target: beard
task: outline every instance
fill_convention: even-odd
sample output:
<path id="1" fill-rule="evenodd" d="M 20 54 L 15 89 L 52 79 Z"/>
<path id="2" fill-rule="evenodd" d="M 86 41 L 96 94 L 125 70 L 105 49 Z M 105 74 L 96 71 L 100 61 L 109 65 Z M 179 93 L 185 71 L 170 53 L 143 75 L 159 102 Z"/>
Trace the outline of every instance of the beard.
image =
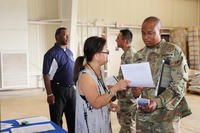
<path id="1" fill-rule="evenodd" d="M 69 43 L 69 41 L 62 41 L 59 43 L 63 46 L 70 44 Z"/>

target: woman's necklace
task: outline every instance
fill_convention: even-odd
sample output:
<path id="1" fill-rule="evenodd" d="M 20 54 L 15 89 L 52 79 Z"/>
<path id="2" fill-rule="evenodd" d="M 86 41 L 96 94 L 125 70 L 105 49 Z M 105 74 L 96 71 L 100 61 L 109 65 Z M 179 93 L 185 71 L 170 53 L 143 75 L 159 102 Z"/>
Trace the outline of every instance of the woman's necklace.
<path id="1" fill-rule="evenodd" d="M 105 83 L 103 82 L 103 79 L 101 74 L 101 71 L 100 71 L 100 79 L 95 71 L 93 68 L 89 63 L 87 63 L 88 65 L 92 70 L 97 78 L 98 82 L 100 83 L 104 90 L 104 92 L 109 93 L 109 90 L 106 87 Z M 115 95 L 112 97 L 112 99 L 111 99 L 112 102 L 116 100 L 116 96 Z M 101 95 L 101 93 L 100 90 L 99 91 Z M 100 88 L 99 89 L 100 89 Z"/>
<path id="2" fill-rule="evenodd" d="M 87 63 L 90 68 L 91 68 L 98 80 L 100 80 L 100 79 L 96 72 L 93 68 L 89 63 Z M 100 74 L 100 76 L 102 79 L 101 75 L 101 71 Z"/>
<path id="3" fill-rule="evenodd" d="M 105 92 L 109 92 L 108 91 L 104 83 L 102 78 L 101 71 L 100 72 L 100 79 L 99 77 L 91 65 L 88 63 L 88 65 L 92 70 L 95 74 L 95 76 L 96 76 L 98 81 L 101 85 L 103 88 Z"/>

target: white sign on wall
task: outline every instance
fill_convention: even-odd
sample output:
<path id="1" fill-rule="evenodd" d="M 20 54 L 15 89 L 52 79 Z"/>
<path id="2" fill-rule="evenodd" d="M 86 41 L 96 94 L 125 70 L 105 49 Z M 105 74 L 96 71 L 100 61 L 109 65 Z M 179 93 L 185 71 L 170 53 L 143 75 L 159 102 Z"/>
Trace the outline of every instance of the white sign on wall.
<path id="1" fill-rule="evenodd" d="M 27 53 L 25 52 L 1 52 L 1 57 L 0 64 L 1 62 L 0 71 L 0 76 L 1 74 L 0 83 L 0 88 L 4 89 L 5 88 L 10 88 L 27 87 L 28 85 L 28 76 Z"/>

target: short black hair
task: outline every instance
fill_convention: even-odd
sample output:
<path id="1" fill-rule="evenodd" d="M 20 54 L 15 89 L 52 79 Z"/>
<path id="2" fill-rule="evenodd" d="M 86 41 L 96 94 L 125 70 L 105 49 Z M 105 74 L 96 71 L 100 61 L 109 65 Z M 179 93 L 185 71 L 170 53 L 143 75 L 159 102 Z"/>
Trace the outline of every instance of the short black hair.
<path id="1" fill-rule="evenodd" d="M 65 27 L 60 27 L 56 30 L 55 34 L 55 38 L 56 40 L 56 36 L 60 34 L 62 30 L 67 30 L 67 28 Z"/>
<path id="2" fill-rule="evenodd" d="M 122 35 L 122 37 L 130 43 L 132 42 L 132 36 L 133 36 L 131 31 L 128 29 L 121 29 L 120 32 Z"/>

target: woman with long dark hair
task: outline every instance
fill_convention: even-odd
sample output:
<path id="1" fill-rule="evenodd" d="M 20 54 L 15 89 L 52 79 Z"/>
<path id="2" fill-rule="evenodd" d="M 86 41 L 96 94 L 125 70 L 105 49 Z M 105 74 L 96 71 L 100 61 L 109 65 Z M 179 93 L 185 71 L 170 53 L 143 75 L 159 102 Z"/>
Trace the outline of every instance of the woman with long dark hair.
<path id="1" fill-rule="evenodd" d="M 125 80 L 121 80 L 115 85 L 108 89 L 106 85 L 104 84 L 101 70 L 101 66 L 105 65 L 108 61 L 109 50 L 107 48 L 106 39 L 100 37 L 94 36 L 89 38 L 85 41 L 84 48 L 84 55 L 77 58 L 75 62 L 74 75 L 74 81 L 76 84 L 76 108 L 75 131 L 77 133 L 112 133 L 110 119 L 109 110 L 113 111 L 117 111 L 117 105 L 111 104 L 111 100 L 117 91 L 126 89 L 128 85 L 129 81 Z"/>

